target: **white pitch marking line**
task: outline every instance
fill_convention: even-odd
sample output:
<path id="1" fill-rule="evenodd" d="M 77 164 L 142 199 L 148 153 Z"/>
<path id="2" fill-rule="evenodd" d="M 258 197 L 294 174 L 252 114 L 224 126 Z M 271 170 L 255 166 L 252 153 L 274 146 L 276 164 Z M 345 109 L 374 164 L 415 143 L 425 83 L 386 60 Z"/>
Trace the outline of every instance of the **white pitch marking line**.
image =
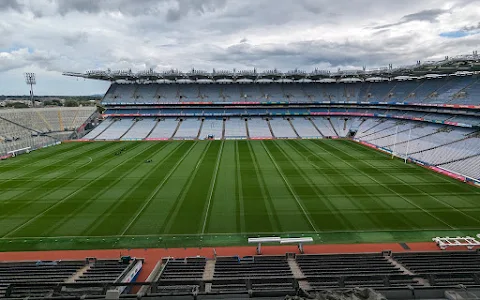
<path id="1" fill-rule="evenodd" d="M 205 214 L 205 216 L 202 228 L 202 235 L 204 234 L 206 226 L 208 215 L 209 209 L 213 195 L 219 168 L 221 157 L 223 152 L 224 142 L 223 140 L 222 143 L 221 148 L 220 150 L 217 159 L 214 175 L 213 179 L 210 185 L 209 193 L 208 202 Z"/>
<path id="2" fill-rule="evenodd" d="M 445 222 L 428 211 L 417 205 L 413 202 L 409 200 L 402 195 L 392 189 L 386 185 L 381 183 L 373 177 L 364 172 L 357 168 L 352 165 L 345 160 L 342 160 L 351 167 L 358 170 L 359 171 L 374 181 L 378 184 L 386 188 L 400 197 L 407 202 L 416 207 L 420 209 L 424 212 L 447 226 L 453 230 L 457 230 L 459 228 L 454 227 L 449 224 Z M 345 154 L 347 153 L 343 151 L 334 146 L 332 146 L 332 147 Z M 365 161 L 364 161 L 372 167 L 376 168 L 375 167 L 369 163 Z"/>
<path id="3" fill-rule="evenodd" d="M 308 215 L 305 209 L 302 204 L 301 204 L 297 194 L 295 192 L 288 181 L 286 179 L 283 173 L 280 169 L 278 165 L 271 155 L 269 151 L 266 147 L 263 141 L 262 140 L 262 145 L 268 155 L 275 166 L 278 172 L 281 176 L 283 180 L 294 197 L 297 203 L 301 208 L 309 223 L 316 233 L 318 232 L 314 224 Z"/>
<path id="4" fill-rule="evenodd" d="M 195 143 L 182 157 L 174 166 L 169 172 L 167 175 L 151 194 L 147 201 L 143 204 L 141 208 L 127 226 L 122 232 L 120 236 L 124 236 L 125 234 L 136 221 L 153 199 L 163 186 L 170 178 L 176 170 L 180 164 L 181 164 L 197 143 Z"/>

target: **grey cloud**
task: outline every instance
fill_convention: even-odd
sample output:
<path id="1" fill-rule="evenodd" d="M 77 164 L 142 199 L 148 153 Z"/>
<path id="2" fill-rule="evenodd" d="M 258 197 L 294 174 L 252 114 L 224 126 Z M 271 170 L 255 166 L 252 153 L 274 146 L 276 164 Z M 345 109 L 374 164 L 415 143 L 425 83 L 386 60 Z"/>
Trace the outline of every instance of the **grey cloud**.
<path id="1" fill-rule="evenodd" d="M 22 3 L 21 5 L 17 0 L 1 0 L 0 3 L 0 11 L 2 11 L 10 9 L 18 11 L 22 11 L 23 7 Z"/>
<path id="2" fill-rule="evenodd" d="M 177 21 L 184 17 L 188 15 L 188 13 L 193 12 L 199 14 L 203 14 L 207 12 L 212 12 L 218 9 L 223 8 L 226 4 L 226 0 L 206 0 L 202 1 L 194 0 L 176 0 L 176 6 L 171 8 L 167 12 L 166 17 L 167 21 L 172 22 Z"/>
<path id="3" fill-rule="evenodd" d="M 423 10 L 419 12 L 403 16 L 400 21 L 394 23 L 377 26 L 374 27 L 374 29 L 383 29 L 396 26 L 415 21 L 424 21 L 432 23 L 436 22 L 438 17 L 439 16 L 448 12 L 448 10 L 440 9 L 431 9 L 427 10 Z"/>
<path id="4" fill-rule="evenodd" d="M 63 15 L 73 11 L 84 13 L 97 13 L 101 11 L 102 5 L 105 1 L 101 0 L 57 0 L 58 12 Z"/>
<path id="5" fill-rule="evenodd" d="M 88 40 L 89 36 L 87 32 L 78 32 L 71 35 L 68 35 L 63 37 L 64 43 L 65 45 L 70 46 L 74 46 L 80 44 L 82 44 L 88 42 Z"/>
<path id="6" fill-rule="evenodd" d="M 460 30 L 465 31 L 472 31 L 480 29 L 480 22 L 479 22 L 475 25 L 469 26 L 465 26 L 460 29 Z"/>

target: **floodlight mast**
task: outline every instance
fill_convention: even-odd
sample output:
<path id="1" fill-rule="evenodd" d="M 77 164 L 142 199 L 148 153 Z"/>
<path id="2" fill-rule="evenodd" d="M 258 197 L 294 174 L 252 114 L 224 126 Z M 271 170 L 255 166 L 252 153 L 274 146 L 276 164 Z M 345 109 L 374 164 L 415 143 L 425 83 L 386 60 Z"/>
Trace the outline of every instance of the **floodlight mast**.
<path id="1" fill-rule="evenodd" d="M 30 100 L 33 108 L 35 105 L 34 100 L 33 87 L 36 83 L 36 77 L 35 73 L 25 73 L 25 80 L 28 85 L 30 85 Z"/>

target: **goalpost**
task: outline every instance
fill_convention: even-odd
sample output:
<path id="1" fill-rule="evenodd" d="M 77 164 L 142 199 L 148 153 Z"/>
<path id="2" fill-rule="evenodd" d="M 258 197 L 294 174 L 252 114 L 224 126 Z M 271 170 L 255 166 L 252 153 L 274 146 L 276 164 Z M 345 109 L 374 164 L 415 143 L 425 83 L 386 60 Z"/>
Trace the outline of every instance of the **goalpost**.
<path id="1" fill-rule="evenodd" d="M 13 156 L 11 157 L 15 157 L 19 152 L 25 151 L 25 153 L 29 153 L 31 149 L 31 147 L 26 147 L 24 148 L 18 149 L 6 152 L 8 153 L 6 154 L 10 154 Z"/>

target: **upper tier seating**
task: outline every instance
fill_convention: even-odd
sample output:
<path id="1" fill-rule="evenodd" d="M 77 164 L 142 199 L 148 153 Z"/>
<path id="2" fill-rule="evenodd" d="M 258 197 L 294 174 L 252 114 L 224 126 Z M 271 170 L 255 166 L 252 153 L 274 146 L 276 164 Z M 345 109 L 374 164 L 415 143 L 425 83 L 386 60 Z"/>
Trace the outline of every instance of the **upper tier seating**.
<path id="1" fill-rule="evenodd" d="M 222 84 L 124 84 L 113 83 L 102 101 L 106 104 L 111 103 L 150 103 L 173 102 L 234 102 L 241 101 L 245 102 L 258 101 L 291 102 L 334 101 L 368 101 L 375 102 L 379 101 L 394 102 L 476 104 L 480 104 L 480 83 L 478 76 L 454 77 L 401 82 L 397 81 L 388 82 L 340 83 L 336 84 L 322 83 L 244 83 Z"/>

